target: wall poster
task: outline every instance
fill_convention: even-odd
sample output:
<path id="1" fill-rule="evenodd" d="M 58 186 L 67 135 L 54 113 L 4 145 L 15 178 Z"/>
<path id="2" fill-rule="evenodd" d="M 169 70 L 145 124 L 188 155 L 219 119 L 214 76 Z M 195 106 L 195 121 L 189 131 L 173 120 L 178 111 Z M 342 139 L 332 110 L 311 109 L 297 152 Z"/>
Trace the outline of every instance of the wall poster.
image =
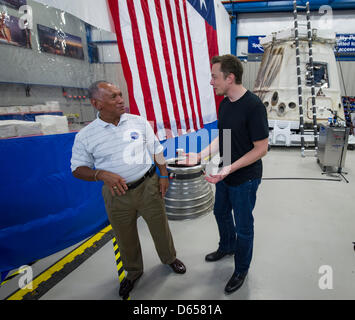
<path id="1" fill-rule="evenodd" d="M 22 6 L 27 4 L 27 0 L 0 0 L 0 4 L 3 4 L 13 8 L 18 9 Z"/>
<path id="2" fill-rule="evenodd" d="M 43 52 L 74 58 L 84 60 L 84 52 L 81 38 L 64 32 L 60 30 L 56 30 L 39 24 L 37 25 L 39 42 L 42 53 Z"/>
<path id="3" fill-rule="evenodd" d="M 19 18 L 9 15 L 5 12 L 0 12 L 0 44 L 8 44 L 27 48 L 31 48 L 31 34 L 30 30 L 26 29 L 21 29 L 19 25 Z"/>

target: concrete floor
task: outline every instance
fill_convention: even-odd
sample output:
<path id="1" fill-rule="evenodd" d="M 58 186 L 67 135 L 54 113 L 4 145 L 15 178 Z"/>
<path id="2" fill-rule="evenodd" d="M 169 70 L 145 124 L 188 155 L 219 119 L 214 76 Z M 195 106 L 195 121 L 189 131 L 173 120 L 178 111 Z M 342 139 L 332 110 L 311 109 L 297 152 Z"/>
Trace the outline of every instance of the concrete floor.
<path id="1" fill-rule="evenodd" d="M 146 223 L 140 218 L 138 224 L 145 268 L 144 274 L 131 293 L 131 300 L 168 300 L 275 299 L 355 299 L 355 254 L 352 242 L 355 242 L 355 151 L 348 151 L 344 170 L 349 173 L 345 176 L 351 183 L 330 181 L 300 180 L 268 180 L 268 178 L 332 178 L 322 175 L 314 157 L 302 158 L 299 148 L 284 148 L 274 147 L 264 159 L 264 179 L 259 188 L 256 206 L 254 211 L 255 223 L 255 235 L 253 261 L 246 281 L 240 290 L 230 295 L 224 295 L 224 288 L 234 269 L 233 257 L 226 257 L 215 263 L 204 262 L 204 256 L 217 248 L 218 242 L 218 234 L 213 213 L 191 220 L 169 222 L 179 258 L 186 264 L 187 271 L 185 275 L 174 274 L 168 266 L 162 265 L 155 251 Z M 41 300 L 79 300 L 101 299 L 114 300 L 119 299 L 118 292 L 119 285 L 112 243 L 111 241 L 44 295 Z M 332 272 L 332 289 L 321 289 L 319 285 L 329 273 L 330 267 Z M 326 275 L 322 266 L 328 266 Z M 63 253 L 57 253 L 59 259 Z"/>

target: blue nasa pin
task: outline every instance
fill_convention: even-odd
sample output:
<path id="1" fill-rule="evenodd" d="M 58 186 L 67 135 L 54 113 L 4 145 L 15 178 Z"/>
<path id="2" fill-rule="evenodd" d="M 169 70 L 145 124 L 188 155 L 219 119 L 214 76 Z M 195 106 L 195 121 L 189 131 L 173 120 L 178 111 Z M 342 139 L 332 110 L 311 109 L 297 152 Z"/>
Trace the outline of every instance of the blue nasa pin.
<path id="1" fill-rule="evenodd" d="M 131 132 L 131 139 L 133 140 L 137 140 L 139 137 L 139 133 L 137 132 Z"/>

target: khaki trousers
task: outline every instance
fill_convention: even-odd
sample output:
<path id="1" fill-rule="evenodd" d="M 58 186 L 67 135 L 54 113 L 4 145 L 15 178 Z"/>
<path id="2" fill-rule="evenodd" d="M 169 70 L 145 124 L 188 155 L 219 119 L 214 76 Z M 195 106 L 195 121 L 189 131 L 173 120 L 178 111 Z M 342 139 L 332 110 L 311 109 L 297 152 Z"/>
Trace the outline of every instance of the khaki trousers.
<path id="1" fill-rule="evenodd" d="M 159 183 L 157 173 L 151 177 L 147 177 L 137 188 L 131 190 L 127 190 L 125 194 L 120 196 L 116 195 L 112 196 L 111 192 L 106 185 L 103 186 L 102 192 L 109 221 L 117 238 L 119 248 L 124 269 L 127 271 L 127 278 L 132 281 L 142 274 L 143 270 L 143 262 L 140 242 L 138 237 L 137 222 L 138 214 L 141 215 L 147 224 L 155 245 L 156 250 L 160 259 L 163 264 L 171 264 L 176 258 L 176 253 L 166 214 L 164 201 L 159 190 Z"/>

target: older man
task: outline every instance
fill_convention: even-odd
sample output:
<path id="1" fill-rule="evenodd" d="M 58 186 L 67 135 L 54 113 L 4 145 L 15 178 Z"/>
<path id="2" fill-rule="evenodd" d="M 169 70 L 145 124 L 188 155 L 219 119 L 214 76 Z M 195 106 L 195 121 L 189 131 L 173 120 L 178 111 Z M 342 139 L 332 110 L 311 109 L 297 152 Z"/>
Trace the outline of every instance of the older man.
<path id="1" fill-rule="evenodd" d="M 168 175 L 163 154 L 163 148 L 156 137 L 149 123 L 142 117 L 125 113 L 124 101 L 121 90 L 114 85 L 105 81 L 97 81 L 89 87 L 89 95 L 91 103 L 99 112 L 98 118 L 80 131 L 76 136 L 72 152 L 71 167 L 74 177 L 88 181 L 104 181 L 102 192 L 109 220 L 117 237 L 124 269 L 127 271 L 127 278 L 121 283 L 119 294 L 125 298 L 133 288 L 135 281 L 143 274 L 143 262 L 137 227 L 138 213 L 142 216 L 148 226 L 161 262 L 170 266 L 174 272 L 182 274 L 186 271 L 184 264 L 176 258 L 176 253 L 167 218 L 165 211 L 164 196 L 169 186 Z M 157 176 L 155 164 L 159 169 L 160 177 Z"/>

